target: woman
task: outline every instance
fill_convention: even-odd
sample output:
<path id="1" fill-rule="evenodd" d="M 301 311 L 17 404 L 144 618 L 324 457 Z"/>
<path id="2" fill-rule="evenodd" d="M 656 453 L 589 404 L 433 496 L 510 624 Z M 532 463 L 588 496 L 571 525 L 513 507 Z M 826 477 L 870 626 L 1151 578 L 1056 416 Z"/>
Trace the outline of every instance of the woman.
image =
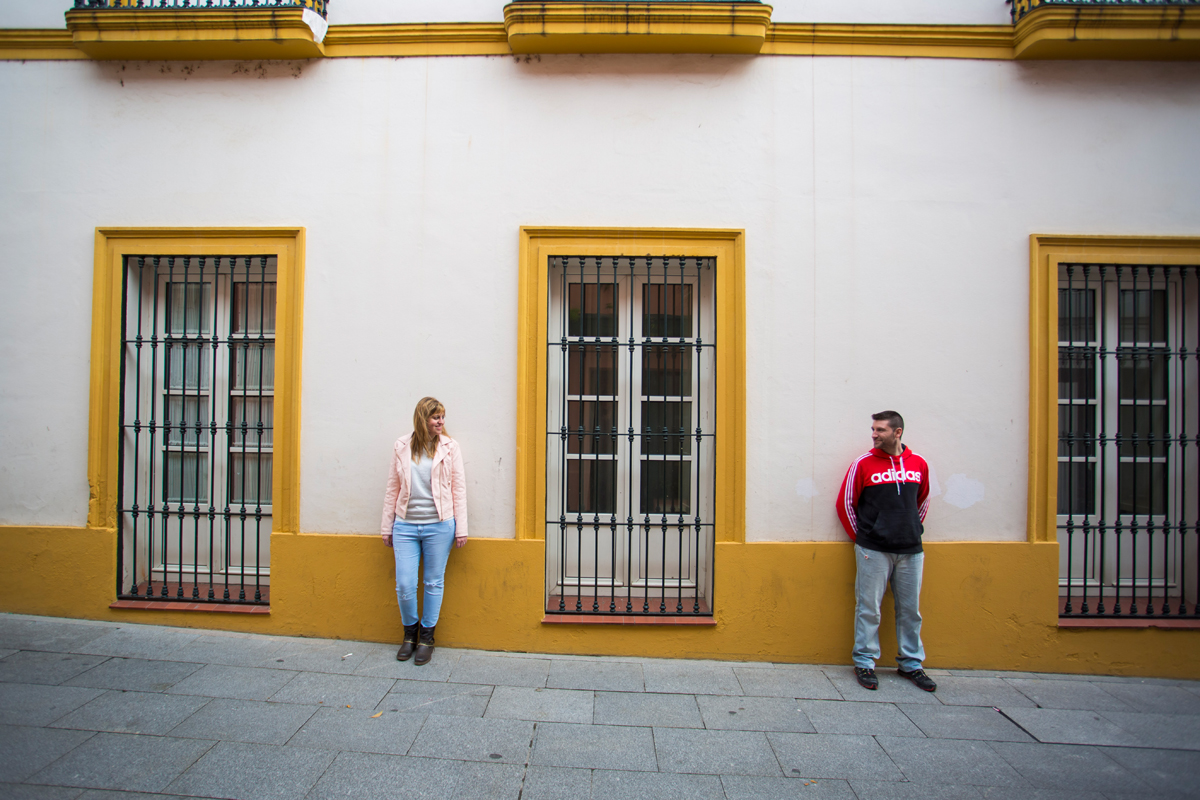
<path id="1" fill-rule="evenodd" d="M 385 544 L 393 547 L 396 567 L 396 589 L 404 630 L 403 642 L 396 655 L 398 661 L 412 660 L 421 666 L 430 660 L 434 647 L 434 633 L 442 601 L 445 569 L 451 546 L 462 547 L 467 541 L 467 516 L 464 467 L 459 446 L 444 431 L 445 408 L 436 398 L 425 397 L 418 402 L 413 416 L 414 432 L 396 441 L 385 494 L 381 534 Z M 424 557 L 424 599 L 422 616 L 418 618 L 417 595 L 419 562 Z"/>

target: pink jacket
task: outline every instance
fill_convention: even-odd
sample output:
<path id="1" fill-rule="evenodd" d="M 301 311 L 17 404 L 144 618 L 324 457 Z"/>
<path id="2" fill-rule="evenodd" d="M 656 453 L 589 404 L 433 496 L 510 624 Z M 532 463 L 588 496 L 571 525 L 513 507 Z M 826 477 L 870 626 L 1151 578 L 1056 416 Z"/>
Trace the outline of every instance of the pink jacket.
<path id="1" fill-rule="evenodd" d="M 440 435 L 431 470 L 431 486 L 435 508 L 441 521 L 456 519 L 455 538 L 467 538 L 468 524 L 465 483 L 465 475 L 461 451 L 456 441 L 445 435 Z M 385 493 L 381 533 L 385 537 L 390 537 L 395 519 L 404 519 L 410 495 L 412 459 L 410 445 L 411 433 L 398 439 L 394 446 L 393 458 Z"/>

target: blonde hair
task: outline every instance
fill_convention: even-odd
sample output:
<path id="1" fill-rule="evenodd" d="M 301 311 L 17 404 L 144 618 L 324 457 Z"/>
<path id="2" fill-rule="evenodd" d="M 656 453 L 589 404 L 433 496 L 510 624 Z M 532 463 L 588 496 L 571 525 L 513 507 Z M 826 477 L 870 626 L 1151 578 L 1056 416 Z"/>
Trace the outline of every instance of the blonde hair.
<path id="1" fill-rule="evenodd" d="M 432 458 L 436 452 L 438 440 L 430 434 L 427 423 L 430 418 L 438 414 L 445 415 L 445 409 L 442 403 L 433 397 L 424 397 L 417 404 L 413 414 L 414 433 L 410 443 L 410 448 L 413 461 L 417 462 L 424 455 Z"/>

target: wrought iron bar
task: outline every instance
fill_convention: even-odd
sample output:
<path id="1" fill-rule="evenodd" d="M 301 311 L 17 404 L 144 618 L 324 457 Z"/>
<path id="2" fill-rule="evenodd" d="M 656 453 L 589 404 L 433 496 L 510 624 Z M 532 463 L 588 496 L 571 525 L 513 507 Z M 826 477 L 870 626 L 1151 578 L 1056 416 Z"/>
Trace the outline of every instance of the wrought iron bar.
<path id="1" fill-rule="evenodd" d="M 1012 0 L 1011 16 L 1014 24 L 1038 8 L 1055 7 L 1081 8 L 1085 9 L 1092 8 L 1101 9 L 1119 7 L 1153 7 L 1157 8 L 1172 7 L 1192 7 L 1200 5 L 1200 0 Z"/>
<path id="2" fill-rule="evenodd" d="M 248 10 L 291 8 L 310 8 L 323 17 L 327 16 L 329 0 L 74 0 L 73 8 L 77 10 L 108 11 L 133 10 L 166 11 Z"/>

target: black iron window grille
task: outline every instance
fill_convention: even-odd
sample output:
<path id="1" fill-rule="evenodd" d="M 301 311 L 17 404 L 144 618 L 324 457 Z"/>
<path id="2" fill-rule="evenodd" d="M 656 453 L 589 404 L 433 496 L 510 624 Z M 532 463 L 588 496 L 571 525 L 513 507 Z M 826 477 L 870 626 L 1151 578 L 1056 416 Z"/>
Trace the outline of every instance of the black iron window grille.
<path id="1" fill-rule="evenodd" d="M 708 616 L 712 613 L 715 428 L 715 259 L 680 257 L 571 257 L 549 258 L 550 293 L 547 370 L 547 612 L 564 614 Z"/>
<path id="2" fill-rule="evenodd" d="M 272 256 L 153 256 L 125 256 L 124 271 L 121 369 L 118 559 L 118 593 L 121 598 L 264 604 L 269 600 L 269 548 L 271 532 L 276 291 L 276 257 Z"/>
<path id="3" fill-rule="evenodd" d="M 1140 266 L 1116 264 L 1071 264 L 1060 267 L 1059 310 L 1057 533 L 1060 550 L 1060 615 L 1075 617 L 1131 617 L 1198 616 L 1197 589 L 1200 579 L 1200 519 L 1197 512 L 1200 474 L 1200 266 Z"/>
<path id="4" fill-rule="evenodd" d="M 86 10 L 224 10 L 295 8 L 311 8 L 323 17 L 327 17 L 327 8 L 329 0 L 74 0 L 73 9 Z"/>

